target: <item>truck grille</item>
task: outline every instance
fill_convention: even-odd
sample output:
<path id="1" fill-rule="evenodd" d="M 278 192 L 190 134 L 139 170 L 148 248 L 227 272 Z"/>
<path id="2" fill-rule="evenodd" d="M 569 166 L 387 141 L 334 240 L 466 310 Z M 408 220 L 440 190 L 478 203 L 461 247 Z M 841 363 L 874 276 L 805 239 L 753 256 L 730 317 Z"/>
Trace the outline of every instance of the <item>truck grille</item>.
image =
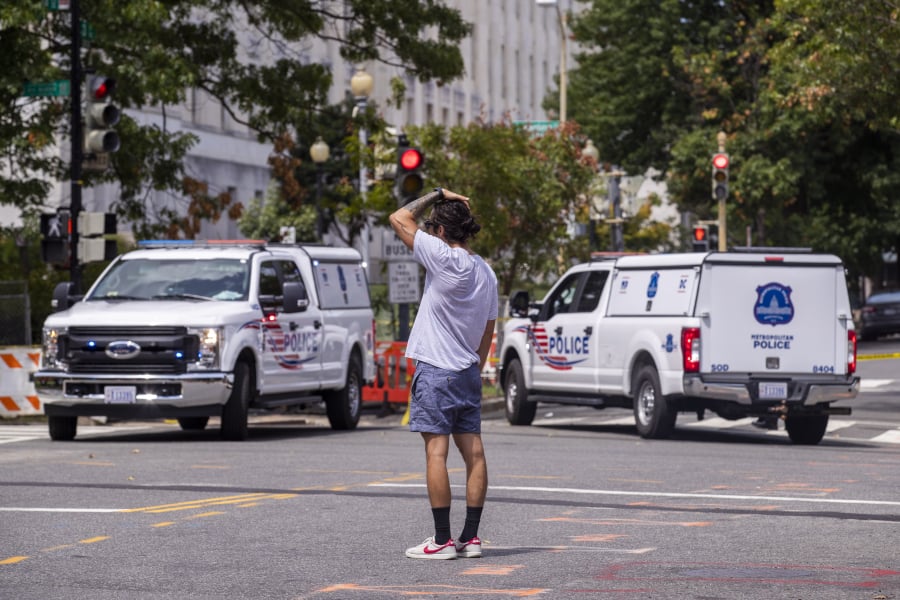
<path id="1" fill-rule="evenodd" d="M 195 335 L 188 335 L 186 327 L 72 327 L 65 336 L 61 336 L 59 346 L 61 355 L 68 364 L 71 373 L 148 374 L 178 374 L 186 372 L 188 363 L 196 360 L 200 343 Z M 132 342 L 140 348 L 135 355 L 125 358 L 115 358 L 108 355 L 106 351 L 111 342 Z"/>

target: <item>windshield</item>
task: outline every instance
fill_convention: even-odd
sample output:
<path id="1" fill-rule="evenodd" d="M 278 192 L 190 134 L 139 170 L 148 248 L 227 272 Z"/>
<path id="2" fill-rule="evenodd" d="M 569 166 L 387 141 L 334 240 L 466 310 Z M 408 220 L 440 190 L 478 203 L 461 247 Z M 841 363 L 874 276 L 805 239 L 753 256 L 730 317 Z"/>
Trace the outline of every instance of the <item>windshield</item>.
<path id="1" fill-rule="evenodd" d="M 249 281 L 249 263 L 246 259 L 178 260 L 161 260 L 134 259 L 119 261 L 99 282 L 87 300 L 146 300 L 169 299 L 239 301 L 248 299 Z"/>

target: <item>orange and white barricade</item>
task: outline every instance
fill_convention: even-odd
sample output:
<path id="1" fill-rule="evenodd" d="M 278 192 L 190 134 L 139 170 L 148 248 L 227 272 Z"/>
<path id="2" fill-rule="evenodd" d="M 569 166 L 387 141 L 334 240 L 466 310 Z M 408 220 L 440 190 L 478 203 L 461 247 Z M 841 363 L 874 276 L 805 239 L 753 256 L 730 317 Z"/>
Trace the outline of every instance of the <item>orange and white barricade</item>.
<path id="1" fill-rule="evenodd" d="M 42 406 L 30 378 L 30 374 L 37 370 L 40 360 L 40 352 L 37 348 L 29 347 L 5 347 L 0 349 L 0 418 L 13 418 L 28 415 L 43 414 Z"/>
<path id="2" fill-rule="evenodd" d="M 408 402 L 410 385 L 415 368 L 414 362 L 405 357 L 406 342 L 378 341 L 375 348 L 376 380 L 372 385 L 362 387 L 362 402 L 399 403 L 404 404 Z"/>

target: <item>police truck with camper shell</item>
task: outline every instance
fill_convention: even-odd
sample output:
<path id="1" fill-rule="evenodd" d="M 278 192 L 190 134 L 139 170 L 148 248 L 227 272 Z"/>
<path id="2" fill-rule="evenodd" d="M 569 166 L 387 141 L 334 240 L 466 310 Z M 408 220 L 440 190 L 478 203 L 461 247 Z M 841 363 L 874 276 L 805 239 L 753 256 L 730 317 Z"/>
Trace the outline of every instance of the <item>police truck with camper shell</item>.
<path id="1" fill-rule="evenodd" d="M 117 419 L 154 418 L 176 419 L 184 430 L 203 430 L 211 417 L 220 417 L 222 438 L 241 441 L 248 436 L 248 410 L 323 403 L 332 429 L 355 429 L 360 417 L 362 385 L 374 381 L 374 321 L 366 276 L 359 253 L 352 249 L 317 246 L 268 245 L 258 241 L 209 242 L 156 240 L 140 243 L 138 249 L 121 255 L 108 266 L 83 298 L 70 296 L 70 283 L 60 284 L 54 292 L 55 311 L 44 323 L 41 364 L 32 378 L 48 419 L 51 439 L 70 440 L 76 436 L 78 416 L 104 416 Z"/>
<path id="2" fill-rule="evenodd" d="M 781 417 L 790 440 L 797 444 L 818 444 L 825 434 L 830 414 L 851 414 L 846 402 L 858 396 L 859 379 L 856 375 L 856 338 L 842 263 L 837 256 L 778 249 L 748 249 L 744 251 L 628 256 L 576 265 L 567 271 L 539 303 L 532 303 L 527 292 L 517 292 L 510 300 L 511 317 L 503 328 L 499 354 L 500 382 L 504 391 L 507 419 L 514 425 L 531 425 L 539 402 L 633 409 L 636 431 L 644 438 L 666 438 L 673 432 L 678 413 L 692 413 L 702 419 L 707 410 L 727 420 Z"/>

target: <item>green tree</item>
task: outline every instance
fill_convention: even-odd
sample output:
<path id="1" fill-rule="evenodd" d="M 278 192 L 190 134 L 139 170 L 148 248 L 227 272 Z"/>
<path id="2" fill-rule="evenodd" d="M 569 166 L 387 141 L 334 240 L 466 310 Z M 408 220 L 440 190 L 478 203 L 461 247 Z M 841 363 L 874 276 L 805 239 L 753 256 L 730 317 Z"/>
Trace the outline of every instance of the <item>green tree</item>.
<path id="1" fill-rule="evenodd" d="M 425 154 L 428 183 L 443 186 L 468 196 L 482 229 L 473 242 L 473 248 L 491 263 L 498 277 L 501 294 L 508 295 L 515 286 L 534 283 L 559 274 L 574 260 L 585 260 L 588 253 L 586 236 L 572 236 L 572 223 L 587 221 L 587 195 L 597 166 L 582 157 L 583 138 L 574 123 L 568 123 L 562 130 L 553 130 L 540 137 L 534 137 L 522 128 L 505 121 L 497 123 L 476 122 L 448 129 L 438 126 L 410 128 L 407 133 L 411 142 L 422 147 Z"/>
<path id="2" fill-rule="evenodd" d="M 118 126 L 123 149 L 113 155 L 113 168 L 105 173 L 85 173 L 85 185 L 114 180 L 122 186 L 116 209 L 120 215 L 141 225 L 149 208 L 145 204 L 148 191 L 165 189 L 191 196 L 196 215 L 209 216 L 239 212 L 227 197 L 210 197 L 204 188 L 184 177 L 183 160 L 196 138 L 169 125 L 169 117 L 184 105 L 190 89 L 221 102 L 228 115 L 254 132 L 261 140 L 274 142 L 300 127 L 321 109 L 333 80 L 326 64 L 307 64 L 302 58 L 302 47 L 316 39 L 339 41 L 342 58 L 351 62 L 380 61 L 399 66 L 423 80 L 450 81 L 464 71 L 458 43 L 471 31 L 458 12 L 434 0 L 350 0 L 337 4 L 305 0 L 262 0 L 250 3 L 234 0 L 81 0 L 83 17 L 97 33 L 84 50 L 84 67 L 118 80 L 116 98 L 123 108 L 155 107 L 162 116 L 158 124 L 141 124 L 126 116 Z M 70 50 L 68 15 L 60 11 L 47 11 L 42 0 L 0 0 L 0 162 L 0 202 L 31 211 L 39 210 L 49 192 L 49 181 L 66 179 L 66 168 L 52 142 L 68 135 L 67 99 L 21 98 L 23 81 L 44 81 L 68 78 Z M 272 61 L 250 59 L 244 49 L 250 46 Z M 189 228 L 191 222 L 175 223 Z"/>
<path id="3" fill-rule="evenodd" d="M 710 163 L 719 130 L 727 133 L 727 151 L 731 156 L 728 243 L 743 244 L 745 228 L 750 227 L 755 245 L 807 246 L 839 254 L 856 273 L 877 274 L 882 251 L 896 244 L 900 221 L 894 199 L 900 190 L 896 97 L 898 90 L 897 9 L 880 0 L 868 0 L 850 5 L 835 0 L 737 1 L 663 2 L 594 0 L 583 16 L 574 20 L 573 28 L 585 51 L 571 77 L 572 115 L 599 146 L 602 160 L 623 165 L 629 172 L 640 172 L 651 166 L 666 172 L 670 195 L 680 208 L 707 219 L 715 216 L 715 204 L 710 197 Z"/>

